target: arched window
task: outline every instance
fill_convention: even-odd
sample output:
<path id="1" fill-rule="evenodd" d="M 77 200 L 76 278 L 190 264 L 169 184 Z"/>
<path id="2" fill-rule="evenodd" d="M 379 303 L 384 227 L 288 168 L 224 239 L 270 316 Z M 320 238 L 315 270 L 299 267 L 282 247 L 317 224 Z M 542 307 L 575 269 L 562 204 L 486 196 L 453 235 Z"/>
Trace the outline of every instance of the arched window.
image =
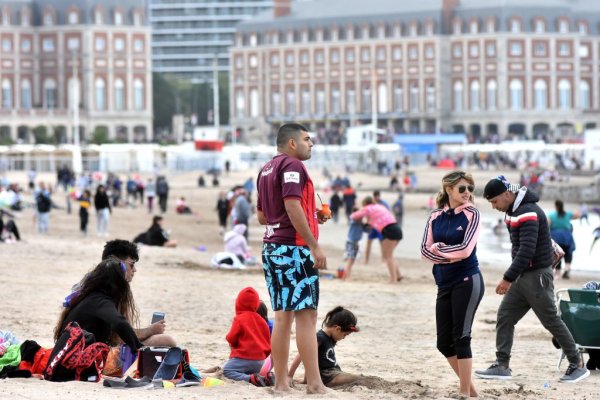
<path id="1" fill-rule="evenodd" d="M 79 107 L 80 91 L 80 86 L 79 81 L 76 77 L 75 79 L 71 78 L 70 78 L 68 82 L 68 89 L 69 109 L 72 109 L 71 110 L 75 107 Z"/>
<path id="2" fill-rule="evenodd" d="M 100 8 L 96 8 L 96 9 L 94 12 L 94 20 L 95 24 L 99 24 L 98 25 L 103 23 L 103 13 L 101 9 Z"/>
<path id="3" fill-rule="evenodd" d="M 105 81 L 101 78 L 97 78 L 95 81 L 95 93 L 96 109 L 99 110 L 105 110 L 106 108 L 106 88 Z"/>
<path id="4" fill-rule="evenodd" d="M 370 86 L 366 85 L 362 87 L 362 97 L 361 101 L 362 105 L 362 111 L 363 113 L 367 113 L 371 111 L 372 97 L 371 90 Z"/>
<path id="5" fill-rule="evenodd" d="M 114 83 L 114 106 L 115 110 L 124 110 L 125 108 L 124 83 L 122 79 L 118 78 L 117 78 Z"/>
<path id="6" fill-rule="evenodd" d="M 426 95 L 427 111 L 431 112 L 435 111 L 436 107 L 436 94 L 435 87 L 434 83 L 429 83 L 426 90 Z"/>
<path id="7" fill-rule="evenodd" d="M 420 107 L 419 106 L 419 90 L 418 85 L 415 83 L 411 85 L 410 92 L 410 110 L 414 112 L 418 112 Z"/>
<path id="8" fill-rule="evenodd" d="M 250 116 L 253 117 L 258 117 L 259 113 L 259 100 L 258 91 L 256 88 L 252 88 L 250 92 Z"/>
<path id="9" fill-rule="evenodd" d="M 579 107 L 582 109 L 586 110 L 590 108 L 590 86 L 587 80 L 582 80 L 579 85 L 579 92 L 580 102 Z"/>
<path id="10" fill-rule="evenodd" d="M 272 96 L 271 94 L 272 100 L 272 115 L 278 116 L 281 115 L 281 101 L 279 92 L 272 92 Z"/>
<path id="11" fill-rule="evenodd" d="M 350 115 L 354 115 L 356 111 L 356 94 L 354 89 L 352 88 L 348 88 L 346 92 L 346 104 L 347 110 Z"/>
<path id="12" fill-rule="evenodd" d="M 558 107 L 563 110 L 571 108 L 571 83 L 565 79 L 561 79 L 558 84 Z"/>
<path id="13" fill-rule="evenodd" d="M 539 20 L 539 19 L 535 21 L 535 32 L 539 34 L 544 33 L 545 31 L 545 23 L 543 20 Z"/>
<path id="14" fill-rule="evenodd" d="M 31 109 L 32 105 L 31 86 L 30 81 L 26 79 L 25 79 L 21 81 L 21 89 L 20 87 L 21 94 L 20 98 L 21 104 L 21 108 L 24 109 Z"/>
<path id="15" fill-rule="evenodd" d="M 470 89 L 470 93 L 471 111 L 478 111 L 480 107 L 480 86 L 479 81 L 475 80 L 471 82 Z"/>
<path id="16" fill-rule="evenodd" d="M 46 79 L 44 83 L 44 97 L 45 107 L 48 109 L 52 109 L 57 107 L 57 87 L 56 82 L 52 79 Z"/>
<path id="17" fill-rule="evenodd" d="M 123 24 L 123 15 L 121 11 L 115 11 L 114 16 L 114 24 L 119 26 Z"/>
<path id="18" fill-rule="evenodd" d="M 319 115 L 324 115 L 326 111 L 325 102 L 325 94 L 323 88 L 319 88 L 316 92 L 316 113 Z"/>
<path id="19" fill-rule="evenodd" d="M 6 26 L 10 25 L 11 21 L 10 20 L 10 10 L 6 8 L 2 14 L 2 25 Z"/>
<path id="20" fill-rule="evenodd" d="M 462 82 L 458 81 L 456 81 L 453 86 L 454 111 L 460 112 L 463 108 L 463 86 Z"/>
<path id="21" fill-rule="evenodd" d="M 331 109 L 332 113 L 337 114 L 341 113 L 341 105 L 340 92 L 339 88 L 335 87 L 331 89 Z"/>
<path id="22" fill-rule="evenodd" d="M 521 110 L 523 107 L 523 86 L 521 81 L 517 79 L 514 79 L 510 81 L 509 89 L 510 87 L 510 108 L 513 110 Z"/>
<path id="23" fill-rule="evenodd" d="M 542 79 L 537 79 L 534 84 L 534 106 L 536 110 L 547 110 L 547 86 L 546 81 Z"/>
<path id="24" fill-rule="evenodd" d="M 489 80 L 487 83 L 487 89 L 486 87 L 487 93 L 486 92 L 487 101 L 487 109 L 490 110 L 495 110 L 497 106 L 497 84 L 495 80 Z"/>
<path id="25" fill-rule="evenodd" d="M 72 25 L 78 24 L 79 20 L 79 15 L 77 11 L 73 10 L 70 10 L 68 14 L 68 23 Z"/>
<path id="26" fill-rule="evenodd" d="M 388 102 L 387 85 L 384 83 L 380 83 L 378 86 L 378 112 L 381 113 L 387 113 L 389 110 L 388 106 Z"/>
<path id="27" fill-rule="evenodd" d="M 302 92 L 301 98 L 302 102 L 302 115 L 309 115 L 311 112 L 311 107 L 310 94 L 308 88 L 304 88 Z"/>
<path id="28" fill-rule="evenodd" d="M 517 19 L 512 19 L 510 22 L 510 29 L 511 33 L 520 33 L 521 31 L 521 22 Z"/>
<path id="29" fill-rule="evenodd" d="M 398 84 L 394 86 L 394 110 L 398 112 L 399 112 L 403 111 L 404 107 L 403 106 L 403 95 L 404 97 L 402 85 Z"/>
<path id="30" fill-rule="evenodd" d="M 140 111 L 138 110 L 143 110 L 145 107 L 145 93 L 144 84 L 141 79 L 138 78 L 134 80 L 134 109 Z"/>
<path id="31" fill-rule="evenodd" d="M 45 26 L 50 26 L 54 25 L 54 15 L 52 11 L 51 10 L 47 10 L 44 12 L 44 16 L 43 21 Z"/>
<path id="32" fill-rule="evenodd" d="M 10 80 L 6 78 L 2 80 L 2 108 L 7 109 L 11 109 L 13 105 L 12 96 L 12 84 Z"/>

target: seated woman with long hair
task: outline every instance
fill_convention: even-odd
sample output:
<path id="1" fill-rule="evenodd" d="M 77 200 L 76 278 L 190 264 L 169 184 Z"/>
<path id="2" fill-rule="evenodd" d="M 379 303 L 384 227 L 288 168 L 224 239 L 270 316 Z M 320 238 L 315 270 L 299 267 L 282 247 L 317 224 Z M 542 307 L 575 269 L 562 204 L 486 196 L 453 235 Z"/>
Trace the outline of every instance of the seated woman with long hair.
<path id="1" fill-rule="evenodd" d="M 137 321 L 138 317 L 130 286 L 125 277 L 126 265 L 120 260 L 114 257 L 110 257 L 99 264 L 84 278 L 77 296 L 71 299 L 69 303 L 64 309 L 54 330 L 54 340 L 58 340 L 63 330 L 69 322 L 76 321 L 85 330 L 94 334 L 96 342 L 102 342 L 113 346 L 118 344 L 117 336 L 134 351 L 143 346 L 138 339 L 132 327 L 128 321 Z"/>

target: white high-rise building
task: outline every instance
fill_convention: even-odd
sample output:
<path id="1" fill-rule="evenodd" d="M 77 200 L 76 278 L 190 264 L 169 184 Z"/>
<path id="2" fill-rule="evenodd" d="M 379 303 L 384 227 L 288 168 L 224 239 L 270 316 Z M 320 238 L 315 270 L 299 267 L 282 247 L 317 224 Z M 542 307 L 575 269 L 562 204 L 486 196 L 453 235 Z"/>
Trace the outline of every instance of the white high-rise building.
<path id="1" fill-rule="evenodd" d="M 186 79 L 194 79 L 200 81 L 212 81 L 215 62 L 219 72 L 229 72 L 229 47 L 233 45 L 236 30 L 235 26 L 241 21 L 249 19 L 258 13 L 272 8 L 273 0 L 150 0 L 149 5 L 150 20 L 152 27 L 152 52 L 153 68 L 154 72 L 174 74 Z"/>

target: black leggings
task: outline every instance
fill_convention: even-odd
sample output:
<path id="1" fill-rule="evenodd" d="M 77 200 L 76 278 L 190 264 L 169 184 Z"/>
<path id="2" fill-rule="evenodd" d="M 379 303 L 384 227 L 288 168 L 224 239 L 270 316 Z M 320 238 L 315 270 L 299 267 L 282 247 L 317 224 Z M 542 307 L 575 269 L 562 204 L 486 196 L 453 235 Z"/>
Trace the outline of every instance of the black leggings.
<path id="1" fill-rule="evenodd" d="M 475 313 L 482 298 L 484 293 L 484 283 L 481 274 L 477 273 L 467 279 L 449 288 L 440 288 L 437 295 L 436 306 L 437 348 L 446 358 L 455 356 L 459 359 L 465 359 L 472 358 L 471 345 L 470 347 L 471 335 L 471 330 Z"/>

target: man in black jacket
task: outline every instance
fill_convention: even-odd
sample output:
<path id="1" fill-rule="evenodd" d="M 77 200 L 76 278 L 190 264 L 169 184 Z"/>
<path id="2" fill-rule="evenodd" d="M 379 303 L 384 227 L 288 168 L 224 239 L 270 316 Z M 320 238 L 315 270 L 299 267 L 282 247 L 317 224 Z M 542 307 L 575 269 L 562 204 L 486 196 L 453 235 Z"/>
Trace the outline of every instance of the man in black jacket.
<path id="1" fill-rule="evenodd" d="M 558 315 L 554 299 L 553 273 L 552 268 L 553 254 L 547 219 L 543 211 L 537 204 L 539 197 L 527 188 L 511 184 L 502 175 L 489 181 L 484 190 L 484 198 L 488 200 L 494 209 L 505 213 L 505 222 L 509 231 L 512 248 L 512 263 L 497 286 L 496 293 L 504 296 L 497 313 L 496 337 L 497 361 L 485 370 L 476 371 L 475 375 L 480 378 L 495 379 L 512 379 L 509 363 L 515 325 L 532 308 L 542 324 L 557 340 L 569 360 L 569 367 L 560 381 L 566 383 L 574 383 L 582 380 L 589 376 L 589 371 L 583 366 L 579 366 L 581 360 L 571 333 Z"/>

